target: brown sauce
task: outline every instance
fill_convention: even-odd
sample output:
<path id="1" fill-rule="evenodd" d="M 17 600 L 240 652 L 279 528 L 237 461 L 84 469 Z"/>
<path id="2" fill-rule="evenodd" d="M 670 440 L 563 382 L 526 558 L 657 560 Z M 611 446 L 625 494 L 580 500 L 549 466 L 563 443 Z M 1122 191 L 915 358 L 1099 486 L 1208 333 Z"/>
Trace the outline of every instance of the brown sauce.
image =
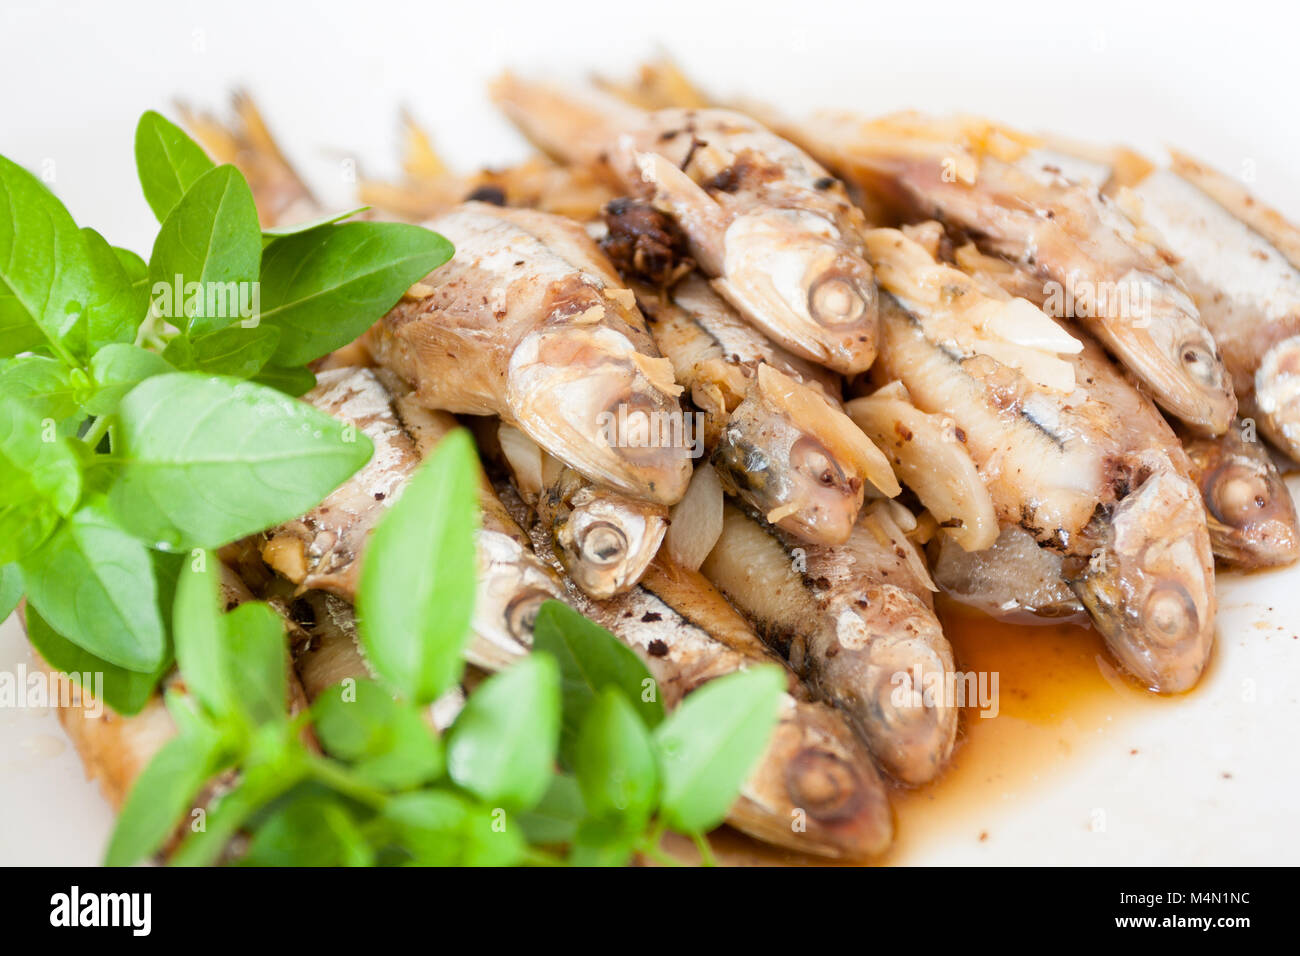
<path id="1" fill-rule="evenodd" d="M 909 864 L 935 842 L 990 840 L 997 819 L 1019 804 L 1027 805 L 1035 799 L 1036 790 L 1069 762 L 1099 750 L 1125 747 L 1121 731 L 1145 711 L 1177 703 L 1150 693 L 1116 670 L 1098 633 L 1085 622 L 1005 623 L 960 605 L 940 600 L 938 608 L 959 672 L 997 673 L 997 716 L 981 717 L 978 702 L 963 709 L 957 744 L 950 764 L 937 780 L 918 788 L 894 787 L 891 797 L 896 821 L 895 845 L 882 857 L 865 863 Z M 775 865 L 826 863 L 803 855 L 771 849 L 724 827 L 710 838 L 723 864 Z M 689 845 L 673 845 L 687 859 L 697 858 Z"/>

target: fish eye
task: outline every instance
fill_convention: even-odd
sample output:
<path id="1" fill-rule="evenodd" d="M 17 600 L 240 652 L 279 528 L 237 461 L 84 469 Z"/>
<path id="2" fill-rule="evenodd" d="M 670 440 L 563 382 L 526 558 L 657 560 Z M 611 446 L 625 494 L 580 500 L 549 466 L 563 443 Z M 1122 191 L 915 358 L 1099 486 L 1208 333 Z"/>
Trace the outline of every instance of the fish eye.
<path id="1" fill-rule="evenodd" d="M 863 794 L 857 770 L 833 753 L 814 747 L 800 749 L 789 763 L 785 776 L 786 792 L 793 806 L 804 809 L 815 819 L 829 822 L 850 818 L 861 809 Z"/>
<path id="2" fill-rule="evenodd" d="M 1153 589 L 1147 597 L 1142 612 L 1143 630 L 1153 643 L 1163 647 L 1172 647 L 1189 637 L 1195 636 L 1199 628 L 1198 614 L 1193 601 L 1182 585 L 1168 581 Z"/>
<path id="3" fill-rule="evenodd" d="M 829 327 L 851 325 L 860 321 L 869 309 L 870 297 L 863 290 L 860 284 L 852 277 L 833 272 L 819 278 L 811 287 L 808 294 L 808 310 L 813 319 L 821 325 Z"/>
<path id="4" fill-rule="evenodd" d="M 840 488 L 847 484 L 844 473 L 828 450 L 812 436 L 804 436 L 795 442 L 790 453 L 790 464 L 799 472 L 809 477 L 819 486 L 827 488 Z"/>
<path id="5" fill-rule="evenodd" d="M 518 593 L 508 604 L 504 613 L 506 628 L 509 633 L 516 638 L 525 641 L 530 640 L 538 613 L 542 604 L 554 596 L 541 590 L 531 589 Z"/>
<path id="6" fill-rule="evenodd" d="M 589 564 L 604 567 L 616 564 L 626 556 L 628 549 L 628 541 L 623 531 L 609 522 L 601 521 L 586 526 L 580 533 L 576 544 L 580 559 Z"/>
<path id="7" fill-rule="evenodd" d="M 1189 343 L 1182 346 L 1180 350 L 1181 359 L 1189 375 L 1199 383 L 1206 386 L 1213 386 L 1219 384 L 1218 363 L 1212 353 L 1199 343 Z"/>
<path id="8" fill-rule="evenodd" d="M 1215 517 L 1229 526 L 1241 526 L 1258 517 L 1260 512 L 1266 508 L 1272 498 L 1267 482 L 1259 476 L 1243 468 L 1230 466 L 1213 475 L 1211 482 L 1212 491 L 1208 503 Z"/>

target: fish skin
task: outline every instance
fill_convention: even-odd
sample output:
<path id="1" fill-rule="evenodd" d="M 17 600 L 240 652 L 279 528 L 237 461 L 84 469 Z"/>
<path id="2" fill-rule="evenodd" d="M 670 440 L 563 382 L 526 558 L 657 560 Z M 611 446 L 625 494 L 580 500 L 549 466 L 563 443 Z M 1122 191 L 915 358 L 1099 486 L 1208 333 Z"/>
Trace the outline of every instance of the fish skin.
<path id="1" fill-rule="evenodd" d="M 370 462 L 308 514 L 273 528 L 261 550 L 265 561 L 303 592 L 320 589 L 352 604 L 355 598 L 364 546 L 370 532 L 397 498 L 422 461 L 456 424 L 452 416 L 423 409 L 410 394 L 401 394 L 404 385 L 385 372 L 358 368 L 335 368 L 320 373 L 317 386 L 303 398 L 330 415 L 350 422 L 374 441 L 376 450 Z M 533 555 L 527 538 L 495 497 L 485 479 L 480 484 L 481 527 L 476 533 L 479 571 L 473 622 L 474 637 L 465 654 L 469 661 L 488 670 L 504 667 L 527 651 L 537 610 L 546 599 L 562 599 L 563 591 L 554 573 Z"/>
<path id="2" fill-rule="evenodd" d="M 969 553 L 949 536 L 936 535 L 927 547 L 933 579 L 951 599 L 974 607 L 994 618 L 1014 623 L 1045 619 L 1058 620 L 1086 619 L 1084 608 L 1071 588 L 1063 581 L 1062 555 L 1038 545 L 1034 537 L 1018 525 L 1005 525 L 992 547 Z"/>
<path id="3" fill-rule="evenodd" d="M 869 475 L 839 437 L 850 432 L 861 445 L 865 440 L 844 413 L 838 398 L 839 388 L 814 367 L 770 343 L 740 320 L 735 311 L 698 276 L 685 279 L 672 289 L 659 292 L 634 284 L 652 335 L 673 366 L 679 383 L 689 390 L 696 405 L 703 409 L 706 444 L 725 490 L 806 541 L 838 544 L 847 539 L 864 500 Z M 797 407 L 780 399 L 794 390 L 804 399 Z M 780 373 L 781 388 L 763 387 L 773 371 Z M 887 473 L 887 465 L 873 472 L 876 478 Z M 898 490 L 889 473 L 891 495 Z"/>
<path id="4" fill-rule="evenodd" d="M 1215 604 L 1213 562 L 1201 495 L 1191 477 L 1191 466 L 1177 439 L 1148 398 L 1130 384 L 1093 341 L 1083 336 L 1083 351 L 1062 357 L 1074 366 L 1075 389 L 1067 395 L 1029 383 L 1021 374 L 983 355 L 962 355 L 925 336 L 925 319 L 888 294 L 882 296 L 882 360 L 875 371 L 883 380 L 900 379 L 921 410 L 950 415 L 966 434 L 966 446 L 991 493 L 1000 522 L 1020 525 L 1065 559 L 1065 574 L 1116 657 L 1144 684 L 1157 692 L 1174 693 L 1196 684 L 1213 647 Z"/>
<path id="5" fill-rule="evenodd" d="M 707 578 L 750 619 L 767 642 L 779 650 L 819 697 L 847 713 L 882 768 L 901 781 L 915 786 L 934 778 L 950 758 L 957 730 L 957 708 L 944 696 L 930 700 L 914 698 L 931 679 L 945 684 L 954 667 L 952 653 L 933 608 L 929 590 L 915 576 L 895 543 L 885 544 L 876 535 L 871 514 L 864 512 L 847 543 L 838 546 L 802 545 L 728 505 L 722 535 L 701 569 Z M 922 675 L 921 687 L 914 682 L 917 668 Z"/>
<path id="6" fill-rule="evenodd" d="M 1134 188 L 1144 221 L 1160 234 L 1160 239 L 1176 259 L 1174 268 L 1197 302 L 1202 315 L 1221 349 L 1224 363 L 1231 374 L 1243 415 L 1256 418 L 1268 437 L 1289 457 L 1300 462 L 1300 269 L 1266 238 L 1196 185 L 1172 171 L 1162 170 L 1150 174 Z"/>
<path id="7" fill-rule="evenodd" d="M 1038 280 L 1039 292 L 1034 304 L 1074 305 L 1073 315 L 1150 390 L 1159 405 L 1188 425 L 1207 434 L 1222 434 L 1236 413 L 1236 397 L 1214 339 L 1184 286 L 1158 251 L 1116 205 L 1093 184 L 1074 183 L 1062 177 L 1033 177 L 1007 159 L 960 144 L 911 143 L 876 139 L 881 125 L 829 116 L 801 127 L 801 141 L 869 195 L 886 203 L 906 221 L 936 218 L 953 230 L 969 234 L 984 252 L 1009 260 Z"/>
<path id="8" fill-rule="evenodd" d="M 1224 435 L 1209 439 L 1187 434 L 1183 439 L 1184 447 L 1192 464 L 1192 476 L 1199 487 L 1206 506 L 1207 524 L 1215 557 L 1243 570 L 1294 564 L 1300 556 L 1300 530 L 1292 497 L 1264 443 L 1258 439 L 1246 440 L 1251 431 L 1239 420 Z"/>
<path id="9" fill-rule="evenodd" d="M 670 213 L 689 240 L 691 254 L 722 295 L 753 324 L 789 351 L 847 375 L 869 368 L 875 354 L 876 293 L 871 266 L 863 256 L 860 239 L 864 219 L 839 182 L 805 152 L 741 113 L 719 109 L 669 109 L 646 112 L 594 90 L 524 82 L 508 74 L 494 85 L 494 99 L 532 141 L 564 162 L 600 168 L 624 190 Z"/>
<path id="10" fill-rule="evenodd" d="M 632 298 L 600 251 L 577 223 L 549 214 L 470 202 L 428 224 L 456 244 L 454 259 L 422 281 L 421 297 L 402 301 L 368 332 L 365 341 L 377 361 L 413 384 L 418 401 L 430 408 L 475 415 L 497 415 L 524 431 L 545 450 L 594 481 L 663 504 L 674 504 L 685 492 L 691 473 L 689 450 L 669 443 L 649 444 L 610 434 L 606 413 L 616 422 L 618 410 L 644 421 L 670 420 L 682 414 L 670 365 L 658 355 Z"/>

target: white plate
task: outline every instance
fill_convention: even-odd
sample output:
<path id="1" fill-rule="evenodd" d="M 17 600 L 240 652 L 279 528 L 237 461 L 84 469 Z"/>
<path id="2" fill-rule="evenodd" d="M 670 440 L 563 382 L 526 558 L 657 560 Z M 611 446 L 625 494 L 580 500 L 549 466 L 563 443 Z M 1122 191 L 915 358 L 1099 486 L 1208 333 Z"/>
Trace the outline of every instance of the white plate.
<path id="1" fill-rule="evenodd" d="M 396 109 L 405 104 L 434 131 L 440 149 L 466 167 L 518 158 L 523 147 L 485 101 L 486 79 L 504 67 L 621 74 L 656 49 L 669 49 L 709 90 L 768 101 L 792 113 L 824 105 L 878 112 L 904 108 L 984 113 L 1018 126 L 1129 144 L 1155 155 L 1172 142 L 1245 179 L 1263 198 L 1300 218 L 1300 124 L 1292 123 L 1297 12 L 1239 2 L 1200 13 L 1104 2 L 1068 8 L 1036 3 L 818 4 L 759 3 L 707 6 L 691 0 L 639 4 L 552 2 L 506 11 L 500 4 L 319 2 L 298 13 L 251 0 L 137 3 L 129 14 L 113 6 L 8 1 L 0 14 L 0 152 L 46 176 L 78 220 L 147 255 L 155 226 L 134 182 L 132 135 L 139 112 L 185 98 L 196 105 L 219 108 L 237 83 L 252 89 L 294 160 L 329 203 L 348 208 L 355 169 L 387 173 L 396 169 Z M 974 797 L 905 816 L 902 850 L 893 858 L 902 863 L 1300 863 L 1300 826 L 1287 801 L 1300 785 L 1293 734 L 1300 718 L 1300 569 L 1243 577 L 1222 576 L 1217 658 L 1203 686 L 1187 698 L 1058 724 L 1060 743 L 1037 771 L 988 764 L 964 768 Z M 113 817 L 50 713 L 0 709 L 0 864 L 94 863 L 102 851 Z M 0 628 L 0 670 L 12 671 L 28 654 L 15 620 Z"/>

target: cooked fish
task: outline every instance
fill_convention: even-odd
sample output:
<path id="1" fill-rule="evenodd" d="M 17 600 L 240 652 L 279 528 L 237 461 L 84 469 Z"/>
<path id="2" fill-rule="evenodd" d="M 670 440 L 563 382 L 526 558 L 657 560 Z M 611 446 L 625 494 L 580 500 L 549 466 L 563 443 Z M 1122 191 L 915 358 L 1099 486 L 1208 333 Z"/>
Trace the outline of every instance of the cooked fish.
<path id="1" fill-rule="evenodd" d="M 845 415 L 837 399 L 839 385 L 810 370 L 807 364 L 769 344 L 741 322 L 729 306 L 696 276 L 661 294 L 639 285 L 635 287 L 656 343 L 673 364 L 679 384 L 689 388 L 695 404 L 702 409 L 704 434 L 723 487 L 779 526 L 810 542 L 837 543 L 846 540 L 863 502 L 867 481 L 889 496 L 900 491 L 885 458 Z"/>
<path id="2" fill-rule="evenodd" d="M 906 219 L 937 218 L 953 229 L 970 235 L 984 251 L 1014 263 L 1041 283 L 1034 304 L 1045 304 L 1053 315 L 1075 317 L 1124 364 L 1171 414 L 1197 429 L 1216 435 L 1228 428 L 1237 407 L 1231 383 L 1217 348 L 1190 295 L 1153 244 L 1096 185 L 1076 183 L 1041 164 L 1036 176 L 1015 165 L 1036 145 L 984 123 L 946 123 L 906 114 L 870 122 L 828 115 L 802 127 L 804 143 L 867 193 L 887 201 Z"/>
<path id="3" fill-rule="evenodd" d="M 1205 503 L 1211 544 L 1215 555 L 1230 564 L 1247 569 L 1293 564 L 1300 556 L 1300 530 L 1292 497 L 1266 447 L 1243 422 L 1236 422 L 1224 435 L 1213 438 L 1184 436 L 1183 445 L 1192 463 L 1192 475 L 1199 487 Z"/>
<path id="4" fill-rule="evenodd" d="M 926 550 L 932 559 L 930 569 L 935 582 L 951 599 L 975 607 L 996 619 L 1018 622 L 1034 618 L 1083 618 L 1087 612 L 1063 577 L 1063 560 L 1061 554 L 1040 546 L 1031 533 L 1017 525 L 1005 526 L 991 547 L 977 551 L 967 551 L 949 536 L 936 536 Z"/>
<path id="5" fill-rule="evenodd" d="M 479 415 L 493 414 L 520 428 L 548 452 L 592 480 L 666 505 L 684 495 L 691 471 L 690 450 L 672 441 L 664 426 L 680 421 L 679 388 L 673 380 L 670 363 L 658 356 L 631 293 L 623 287 L 604 256 L 577 223 L 547 214 L 470 202 L 428 224 L 456 244 L 453 260 L 429 276 L 367 334 L 366 342 L 376 360 L 414 385 L 418 401 L 430 408 Z"/>
<path id="6" fill-rule="evenodd" d="M 353 603 L 359 578 L 360 561 L 367 536 L 401 492 L 423 458 L 456 425 L 450 415 L 425 410 L 408 394 L 400 394 L 403 384 L 387 376 L 396 396 L 372 369 L 340 368 L 320 372 L 317 386 L 303 398 L 329 414 L 352 423 L 374 442 L 376 451 L 368 464 L 307 514 L 271 530 L 262 550 L 263 560 L 302 591 L 323 590 Z M 526 652 L 537 610 L 544 601 L 562 594 L 557 578 L 532 554 L 527 538 L 497 500 L 484 480 L 480 494 L 482 524 L 476 536 L 480 564 L 473 623 L 475 637 L 465 655 L 473 664 L 489 669 L 502 667 Z"/>
<path id="7" fill-rule="evenodd" d="M 568 575 L 588 596 L 602 600 L 635 586 L 663 541 L 669 525 L 669 510 L 663 505 L 637 498 L 594 484 L 549 456 L 527 436 L 513 426 L 501 424 L 496 433 L 502 458 L 519 490 L 536 514 L 537 521 L 548 530 L 558 558 Z"/>
<path id="8" fill-rule="evenodd" d="M 1193 295 L 1222 352 L 1224 364 L 1230 372 L 1244 415 L 1257 418 L 1260 427 L 1285 453 L 1300 462 L 1300 266 L 1295 265 L 1267 239 L 1194 184 L 1171 171 L 1163 170 L 1152 173 L 1134 188 L 1143 220 L 1159 233 L 1161 241 L 1177 258 L 1174 268 Z M 1203 169 L 1197 181 L 1204 182 L 1210 174 Z"/>
<path id="9" fill-rule="evenodd" d="M 1173 433 L 1152 404 L 1113 367 L 1095 343 L 1082 336 L 1078 353 L 1056 352 L 1053 361 L 1069 362 L 1071 388 L 1051 387 L 985 352 L 959 346 L 949 332 L 978 321 L 1007 296 L 994 286 L 938 265 L 919 273 L 883 266 L 878 270 L 888 295 L 882 296 L 882 356 L 876 372 L 884 380 L 901 380 L 920 409 L 950 416 L 967 436 L 965 446 L 987 484 L 1000 522 L 1019 525 L 1065 558 L 1065 573 L 1116 657 L 1140 680 L 1159 692 L 1175 692 L 1195 685 L 1207 662 L 1213 643 L 1215 606 L 1213 564 L 1201 495 L 1190 475 L 1191 465 Z M 880 230 L 877 260 L 909 264 L 925 253 L 898 231 L 887 246 Z M 944 292 L 939 300 L 923 301 L 937 281 Z"/>
<path id="10" fill-rule="evenodd" d="M 688 238 L 692 256 L 718 289 L 748 320 L 790 351 L 848 375 L 867 369 L 874 357 L 876 296 L 871 268 L 862 255 L 860 237 L 863 219 L 841 184 L 801 150 L 741 113 L 716 109 L 672 109 L 645 111 L 595 89 L 574 89 L 523 81 L 509 74 L 498 81 L 492 92 L 509 117 L 543 150 L 565 162 L 602 169 L 629 194 L 650 199 L 671 214 Z"/>
<path id="11" fill-rule="evenodd" d="M 843 709 L 855 723 L 881 766 L 904 783 L 918 784 L 934 778 L 952 753 L 957 725 L 957 710 L 946 693 L 925 693 L 925 688 L 946 687 L 953 668 L 952 652 L 933 610 L 929 581 L 912 544 L 877 511 L 864 512 L 844 545 L 804 545 L 728 506 L 722 535 L 702 568 L 704 575 L 750 618 L 766 641 L 780 651 L 821 698 Z"/>
<path id="12" fill-rule="evenodd" d="M 860 858 L 880 853 L 892 842 L 893 826 L 886 789 L 865 749 L 835 709 L 805 699 L 793 678 L 790 692 L 783 699 L 778 723 L 766 752 L 751 773 L 727 819 L 730 824 L 764 842 L 822 856 Z M 569 596 L 583 613 L 615 634 L 642 658 L 656 682 L 666 708 L 671 710 L 685 695 L 709 680 L 775 659 L 744 620 L 701 575 L 667 562 L 655 561 L 637 588 L 604 602 L 588 601 L 573 589 Z M 538 544 L 539 555 L 548 547 L 544 538 Z"/>

